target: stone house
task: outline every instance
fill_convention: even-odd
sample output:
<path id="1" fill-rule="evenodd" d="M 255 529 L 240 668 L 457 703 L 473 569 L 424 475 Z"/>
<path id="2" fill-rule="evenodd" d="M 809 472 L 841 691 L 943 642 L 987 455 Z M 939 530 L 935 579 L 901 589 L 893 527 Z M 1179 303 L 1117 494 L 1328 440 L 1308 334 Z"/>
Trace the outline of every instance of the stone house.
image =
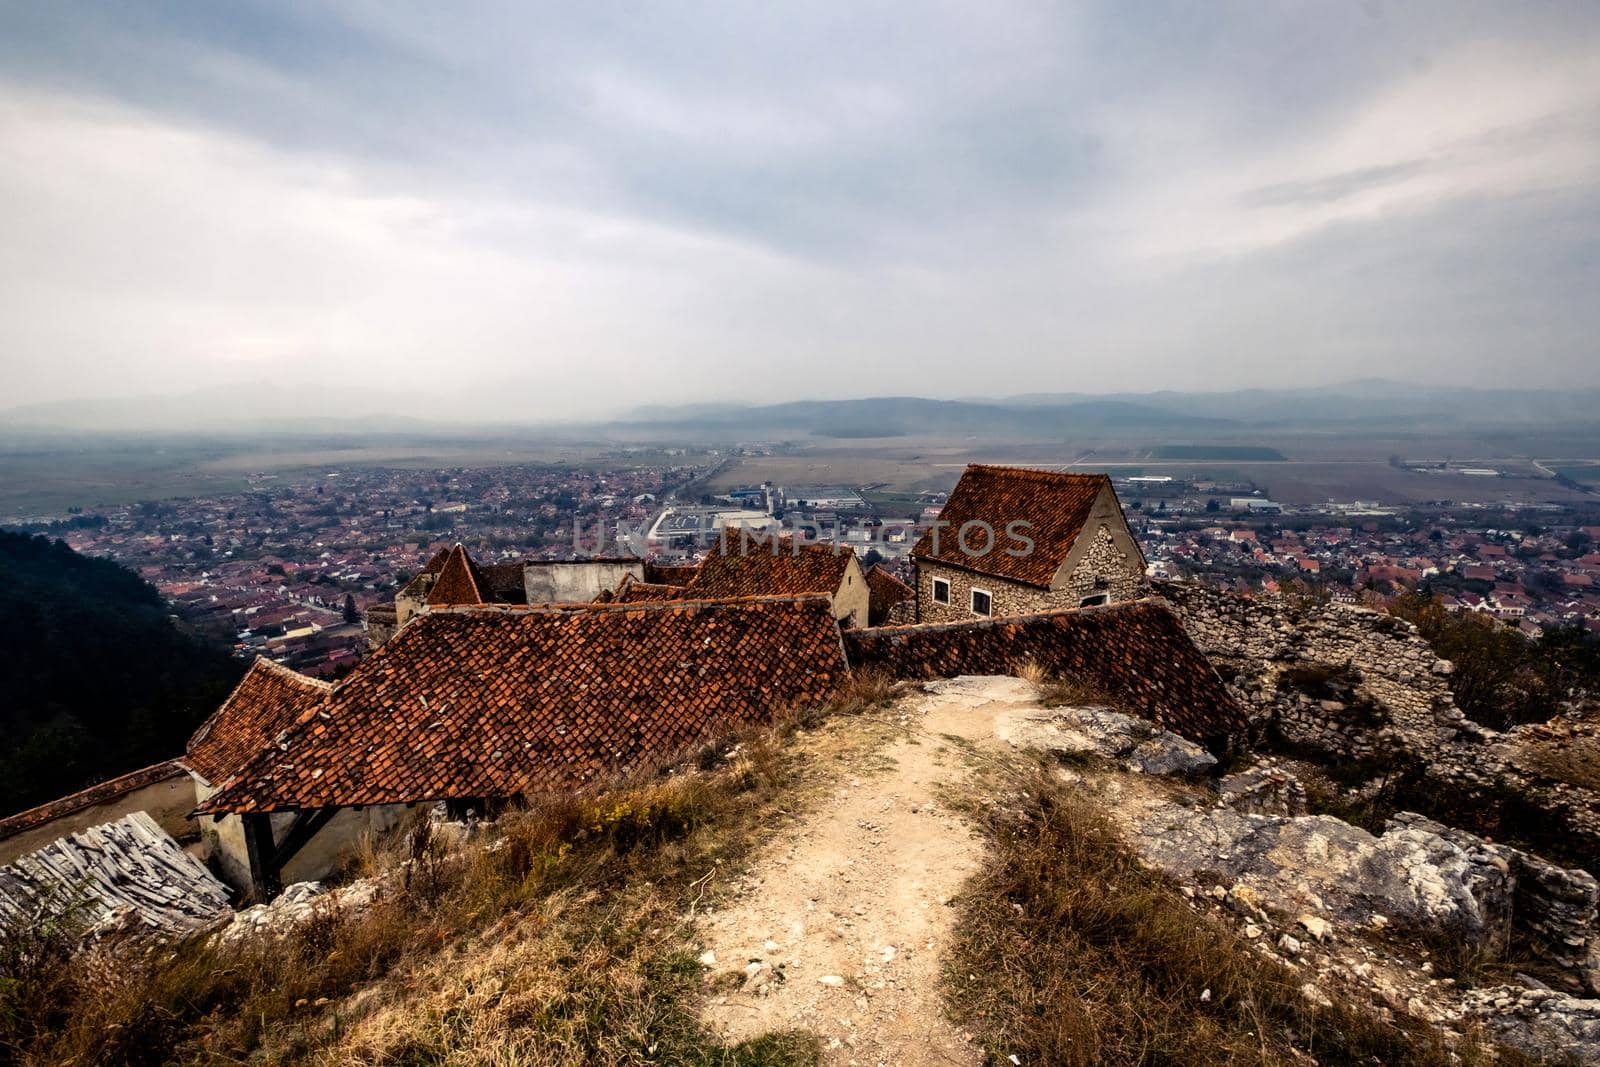
<path id="1" fill-rule="evenodd" d="M 1116 602 L 1140 597 L 1146 584 L 1146 562 L 1129 526 L 1108 476 L 970 464 L 948 498 L 937 524 L 923 535 L 911 554 L 917 569 L 916 610 L 918 622 L 956 622 L 981 617 L 1012 616 Z"/>

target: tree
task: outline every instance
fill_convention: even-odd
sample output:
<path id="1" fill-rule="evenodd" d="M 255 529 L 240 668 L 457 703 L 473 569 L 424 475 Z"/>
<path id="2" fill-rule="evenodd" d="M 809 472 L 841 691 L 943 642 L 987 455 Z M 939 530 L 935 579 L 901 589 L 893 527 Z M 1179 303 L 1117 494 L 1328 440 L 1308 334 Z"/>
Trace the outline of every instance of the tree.
<path id="1" fill-rule="evenodd" d="M 1206 513 L 1216 513 L 1220 511 L 1221 505 L 1219 500 L 1215 498 L 1209 498 L 1205 506 Z"/>
<path id="2" fill-rule="evenodd" d="M 352 594 L 347 593 L 344 600 L 343 611 L 343 618 L 346 624 L 357 624 L 360 620 L 360 615 Z"/>

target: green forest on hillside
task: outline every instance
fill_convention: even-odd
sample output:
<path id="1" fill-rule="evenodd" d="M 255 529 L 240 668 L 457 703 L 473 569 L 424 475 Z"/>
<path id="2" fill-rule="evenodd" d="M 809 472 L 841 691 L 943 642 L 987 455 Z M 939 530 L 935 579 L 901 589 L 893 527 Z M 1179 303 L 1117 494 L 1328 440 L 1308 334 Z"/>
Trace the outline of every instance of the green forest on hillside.
<path id="1" fill-rule="evenodd" d="M 244 670 L 225 648 L 180 631 L 158 591 L 116 562 L 79 555 L 63 542 L 0 530 L 0 674 L 7 682 L 7 698 L 0 707 L 0 724 L 8 741 L 0 755 L 0 815 L 6 815 L 181 753 L 187 736 L 221 701 Z"/>

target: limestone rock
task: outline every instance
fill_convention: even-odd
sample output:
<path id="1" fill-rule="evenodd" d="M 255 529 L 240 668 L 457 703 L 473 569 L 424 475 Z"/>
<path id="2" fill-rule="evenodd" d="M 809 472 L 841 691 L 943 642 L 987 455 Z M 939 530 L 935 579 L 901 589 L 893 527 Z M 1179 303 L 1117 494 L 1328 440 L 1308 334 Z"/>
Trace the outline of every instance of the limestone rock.
<path id="1" fill-rule="evenodd" d="M 1450 930 L 1486 946 L 1504 945 L 1509 929 L 1513 880 L 1503 860 L 1486 851 L 1470 849 L 1421 828 L 1400 828 L 1379 837 L 1329 816 L 1284 817 L 1243 814 L 1224 808 L 1199 811 L 1168 804 L 1144 819 L 1135 842 L 1144 859 L 1180 879 L 1208 870 L 1252 891 L 1263 906 L 1288 914 L 1310 913 L 1327 916 L 1340 923 L 1366 925 L 1377 912 L 1397 923 L 1428 931 Z"/>
<path id="2" fill-rule="evenodd" d="M 1464 1002 L 1466 1009 L 1481 1018 L 1490 1035 L 1500 1042 L 1537 1056 L 1566 1056 L 1579 1063 L 1600 1062 L 1600 1000 L 1576 998 L 1552 991 L 1503 986 L 1468 991 Z"/>
<path id="3" fill-rule="evenodd" d="M 996 722 L 996 736 L 1013 746 L 1054 752 L 1068 756 L 1092 755 L 1119 761 L 1130 770 L 1153 775 L 1196 774 L 1215 766 L 1216 758 L 1200 746 L 1147 721 L 1099 707 L 1064 707 L 1049 709 L 1028 709 L 1002 715 Z"/>

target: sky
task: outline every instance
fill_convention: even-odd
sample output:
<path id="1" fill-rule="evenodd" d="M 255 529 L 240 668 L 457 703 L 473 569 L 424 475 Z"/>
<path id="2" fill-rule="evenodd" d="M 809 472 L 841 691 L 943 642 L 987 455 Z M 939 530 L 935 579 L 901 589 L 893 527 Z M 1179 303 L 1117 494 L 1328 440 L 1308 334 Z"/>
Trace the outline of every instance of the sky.
<path id="1" fill-rule="evenodd" d="M 1231 3 L 638 3 L 10 3 L 0 3 L 0 406 L 217 388 L 420 398 L 440 414 L 572 420 L 653 404 L 915 394 L 938 397 L 1312 385 L 1369 377 L 1486 386 L 1600 385 L 1600 3 Z"/>

